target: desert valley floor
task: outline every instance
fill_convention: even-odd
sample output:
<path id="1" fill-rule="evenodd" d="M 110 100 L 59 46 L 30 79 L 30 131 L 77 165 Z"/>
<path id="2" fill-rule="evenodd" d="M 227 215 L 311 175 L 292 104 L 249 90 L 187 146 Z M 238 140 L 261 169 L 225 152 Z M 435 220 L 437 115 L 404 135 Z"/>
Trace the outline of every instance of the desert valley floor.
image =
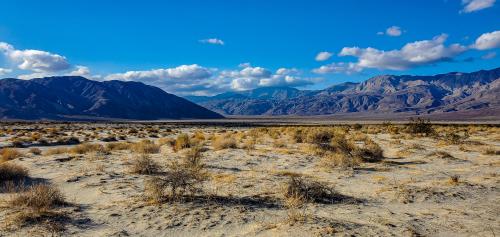
<path id="1" fill-rule="evenodd" d="M 0 220 L 0 236 L 74 235 L 79 236 L 494 236 L 500 234 L 500 132 L 499 126 L 475 125 L 433 125 L 417 122 L 409 125 L 404 124 L 305 126 L 271 126 L 263 127 L 182 125 L 154 123 L 5 123 L 0 126 Z"/>

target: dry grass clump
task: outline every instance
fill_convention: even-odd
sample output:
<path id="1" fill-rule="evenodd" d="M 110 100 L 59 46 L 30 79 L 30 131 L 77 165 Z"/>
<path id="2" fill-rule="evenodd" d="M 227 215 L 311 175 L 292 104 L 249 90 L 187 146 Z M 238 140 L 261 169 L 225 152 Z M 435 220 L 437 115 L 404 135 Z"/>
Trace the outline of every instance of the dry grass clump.
<path id="1" fill-rule="evenodd" d="M 124 142 L 111 142 L 106 144 L 106 149 L 112 151 L 124 150 L 128 150 L 131 149 L 132 143 Z"/>
<path id="2" fill-rule="evenodd" d="M 24 179 L 28 177 L 29 173 L 27 169 L 19 165 L 6 163 L 2 163 L 1 165 L 0 163 L 0 184 L 7 181 L 19 181 Z"/>
<path id="3" fill-rule="evenodd" d="M 47 184 L 38 184 L 29 187 L 23 191 L 15 194 L 9 202 L 8 204 L 19 211 L 13 215 L 11 223 L 12 224 L 20 227 L 34 225 L 40 225 L 52 232 L 58 232 L 64 230 L 65 223 L 69 218 L 65 213 L 57 212 L 56 208 L 66 205 L 64 197 L 60 191 L 54 186 Z"/>
<path id="4" fill-rule="evenodd" d="M 85 144 L 80 144 L 73 147 L 69 150 L 71 153 L 78 154 L 86 154 L 92 152 L 101 152 L 107 149 L 102 145 L 101 144 L 89 143 L 83 143 Z"/>
<path id="5" fill-rule="evenodd" d="M 41 212 L 49 210 L 55 207 L 60 206 L 65 204 L 64 198 L 61 192 L 55 187 L 51 185 L 47 184 L 37 184 L 29 187 L 26 191 L 18 193 L 10 200 L 10 203 L 15 206 L 24 208 L 29 209 L 36 212 Z"/>
<path id="6" fill-rule="evenodd" d="M 42 150 L 38 148 L 30 148 L 29 152 L 34 155 L 40 155 L 42 154 Z"/>
<path id="7" fill-rule="evenodd" d="M 256 145 L 256 139 L 251 137 L 244 140 L 244 141 L 241 147 L 242 149 L 246 149 L 247 151 L 254 150 Z"/>
<path id="8" fill-rule="evenodd" d="M 216 150 L 220 150 L 234 148 L 232 149 L 237 148 L 237 144 L 235 139 L 232 136 L 228 135 L 223 135 L 219 136 L 215 136 L 212 141 L 212 145 L 215 151 Z"/>
<path id="9" fill-rule="evenodd" d="M 329 143 L 330 141 L 334 136 L 334 134 L 330 131 L 319 129 L 321 130 L 311 130 L 306 136 L 306 140 L 308 143 L 317 144 L 322 144 Z"/>
<path id="10" fill-rule="evenodd" d="M 155 162 L 153 161 L 149 155 L 145 154 L 140 154 L 132 160 L 130 168 L 130 172 L 132 173 L 139 174 L 145 174 L 149 175 L 158 173 L 161 169 L 159 165 Z"/>
<path id="11" fill-rule="evenodd" d="M 176 138 L 174 143 L 173 146 L 174 151 L 176 151 L 176 152 L 183 149 L 188 148 L 191 146 L 190 139 L 188 135 L 183 133 L 184 134 L 179 134 Z"/>
<path id="12" fill-rule="evenodd" d="M 43 154 L 48 155 L 55 155 L 67 153 L 69 152 L 69 149 L 64 147 L 58 147 L 56 148 L 49 149 Z"/>
<path id="13" fill-rule="evenodd" d="M 13 160 L 22 156 L 22 153 L 15 149 L 11 148 L 4 148 L 0 150 L 0 162 L 5 162 L 11 160 Z"/>
<path id="14" fill-rule="evenodd" d="M 362 162 L 362 160 L 357 156 L 350 155 L 349 153 L 329 153 L 322 158 L 321 162 L 320 162 L 322 167 L 338 167 L 344 169 L 353 168 L 359 166 Z"/>
<path id="15" fill-rule="evenodd" d="M 134 152 L 142 154 L 155 154 L 160 152 L 160 145 L 158 145 L 154 143 L 150 140 L 142 140 L 141 142 L 135 143 L 131 145 L 131 148 Z"/>
<path id="16" fill-rule="evenodd" d="M 376 143 L 372 140 L 371 139 L 367 139 L 366 141 L 365 139 L 365 146 L 361 148 L 355 149 L 354 152 L 355 155 L 360 157 L 363 161 L 368 162 L 376 162 L 380 161 L 384 159 L 383 152 L 382 148 Z"/>

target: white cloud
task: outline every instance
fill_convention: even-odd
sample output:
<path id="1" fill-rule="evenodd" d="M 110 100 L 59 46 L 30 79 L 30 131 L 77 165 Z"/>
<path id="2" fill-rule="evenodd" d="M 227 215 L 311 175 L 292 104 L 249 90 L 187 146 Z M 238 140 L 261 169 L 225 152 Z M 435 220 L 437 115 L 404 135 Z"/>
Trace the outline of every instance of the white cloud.
<path id="1" fill-rule="evenodd" d="M 489 49 L 498 48 L 500 47 L 500 31 L 495 31 L 493 32 L 485 33 L 478 37 L 472 47 L 479 50 L 485 50 Z"/>
<path id="2" fill-rule="evenodd" d="M 79 76 L 87 78 L 87 79 L 96 80 L 102 79 L 102 76 L 100 75 L 93 75 L 88 67 L 79 65 L 77 66 L 76 66 L 75 70 L 72 71 L 67 74 L 69 76 Z"/>
<path id="3" fill-rule="evenodd" d="M 328 52 L 320 52 L 320 54 L 319 52 L 315 58 L 316 61 L 325 61 L 329 59 L 332 55 L 332 53 Z"/>
<path id="4" fill-rule="evenodd" d="M 402 33 L 402 31 L 400 27 L 398 26 L 392 26 L 386 29 L 386 34 L 390 36 L 396 37 L 401 35 Z"/>
<path id="5" fill-rule="evenodd" d="M 173 68 L 161 69 L 157 69 L 145 71 L 130 71 L 123 73 L 119 73 L 106 76 L 105 80 L 151 80 L 176 79 L 189 80 L 204 79 L 209 77 L 212 75 L 211 71 L 207 68 L 202 67 L 196 64 L 190 65 L 183 65 Z"/>
<path id="6" fill-rule="evenodd" d="M 481 57 L 481 58 L 486 60 L 495 58 L 497 54 L 495 53 L 497 52 L 490 52 L 486 54 Z"/>
<path id="7" fill-rule="evenodd" d="M 10 73 L 13 71 L 10 69 L 4 68 L 0 68 L 0 76 L 2 76 L 6 74 Z"/>
<path id="8" fill-rule="evenodd" d="M 0 42 L 0 51 L 11 61 L 17 64 L 18 68 L 24 70 L 29 70 L 34 72 L 39 73 L 55 72 L 64 70 L 69 69 L 71 65 L 67 61 L 65 57 L 60 55 L 44 51 L 28 49 L 29 50 L 17 50 L 11 45 L 4 42 Z"/>
<path id="9" fill-rule="evenodd" d="M 476 11 L 477 11 L 491 7 L 494 5 L 496 0 L 462 0 L 462 4 L 464 5 L 464 8 L 460 11 L 466 13 L 470 13 Z"/>
<path id="10" fill-rule="evenodd" d="M 313 72 L 320 74 L 335 73 L 344 73 L 349 74 L 356 73 L 362 71 L 362 68 L 360 67 L 355 63 L 349 62 L 350 63 L 339 62 L 337 63 L 333 63 L 325 65 L 322 66 L 316 69 L 313 69 Z"/>
<path id="11" fill-rule="evenodd" d="M 81 76 L 85 77 L 90 75 L 90 69 L 88 67 L 84 66 L 76 66 L 76 68 L 75 70 L 70 72 L 69 75 L 72 76 Z"/>
<path id="12" fill-rule="evenodd" d="M 364 69 L 369 68 L 399 70 L 403 70 L 434 63 L 441 61 L 449 60 L 468 49 L 467 47 L 457 44 L 453 44 L 449 46 L 443 45 L 447 38 L 446 33 L 433 38 L 432 40 L 425 40 L 408 43 L 400 49 L 387 51 L 381 50 L 374 48 L 344 47 L 339 54 L 339 56 L 352 56 L 357 58 L 357 62 L 353 63 L 336 63 L 323 66 L 312 71 L 317 73 L 340 72 L 350 73 L 362 71 Z"/>
<path id="13" fill-rule="evenodd" d="M 313 83 L 317 79 L 303 78 L 299 75 L 300 73 L 296 68 L 280 68 L 273 74 L 270 70 L 260 67 L 254 67 L 248 66 L 239 71 L 223 71 L 217 76 L 221 81 L 225 81 L 229 83 L 232 90 L 237 90 L 237 91 L 254 89 L 258 87 L 281 86 L 305 86 Z"/>
<path id="14" fill-rule="evenodd" d="M 224 45 L 225 44 L 223 40 L 215 38 L 210 38 L 208 39 L 203 39 L 198 42 L 209 44 L 222 45 Z"/>

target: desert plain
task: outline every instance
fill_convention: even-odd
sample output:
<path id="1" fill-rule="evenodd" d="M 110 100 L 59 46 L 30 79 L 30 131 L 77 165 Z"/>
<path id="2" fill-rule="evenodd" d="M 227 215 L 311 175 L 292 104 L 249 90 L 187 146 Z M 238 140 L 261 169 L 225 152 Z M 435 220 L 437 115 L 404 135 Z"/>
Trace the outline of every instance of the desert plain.
<path id="1" fill-rule="evenodd" d="M 0 236 L 299 236 L 497 236 L 500 232 L 500 126 L 484 124 L 434 124 L 425 120 L 415 120 L 406 123 L 303 125 L 216 124 L 126 123 L 53 123 L 5 122 L 0 125 Z"/>

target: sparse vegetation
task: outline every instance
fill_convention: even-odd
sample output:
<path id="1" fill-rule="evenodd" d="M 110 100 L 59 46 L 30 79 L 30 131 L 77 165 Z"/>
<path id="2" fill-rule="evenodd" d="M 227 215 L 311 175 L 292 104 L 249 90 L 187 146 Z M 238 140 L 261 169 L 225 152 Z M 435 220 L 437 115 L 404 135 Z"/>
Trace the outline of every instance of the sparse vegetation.
<path id="1" fill-rule="evenodd" d="M 4 162 L 16 159 L 22 156 L 22 153 L 15 149 L 11 148 L 4 148 L 0 150 L 0 162 Z"/>

